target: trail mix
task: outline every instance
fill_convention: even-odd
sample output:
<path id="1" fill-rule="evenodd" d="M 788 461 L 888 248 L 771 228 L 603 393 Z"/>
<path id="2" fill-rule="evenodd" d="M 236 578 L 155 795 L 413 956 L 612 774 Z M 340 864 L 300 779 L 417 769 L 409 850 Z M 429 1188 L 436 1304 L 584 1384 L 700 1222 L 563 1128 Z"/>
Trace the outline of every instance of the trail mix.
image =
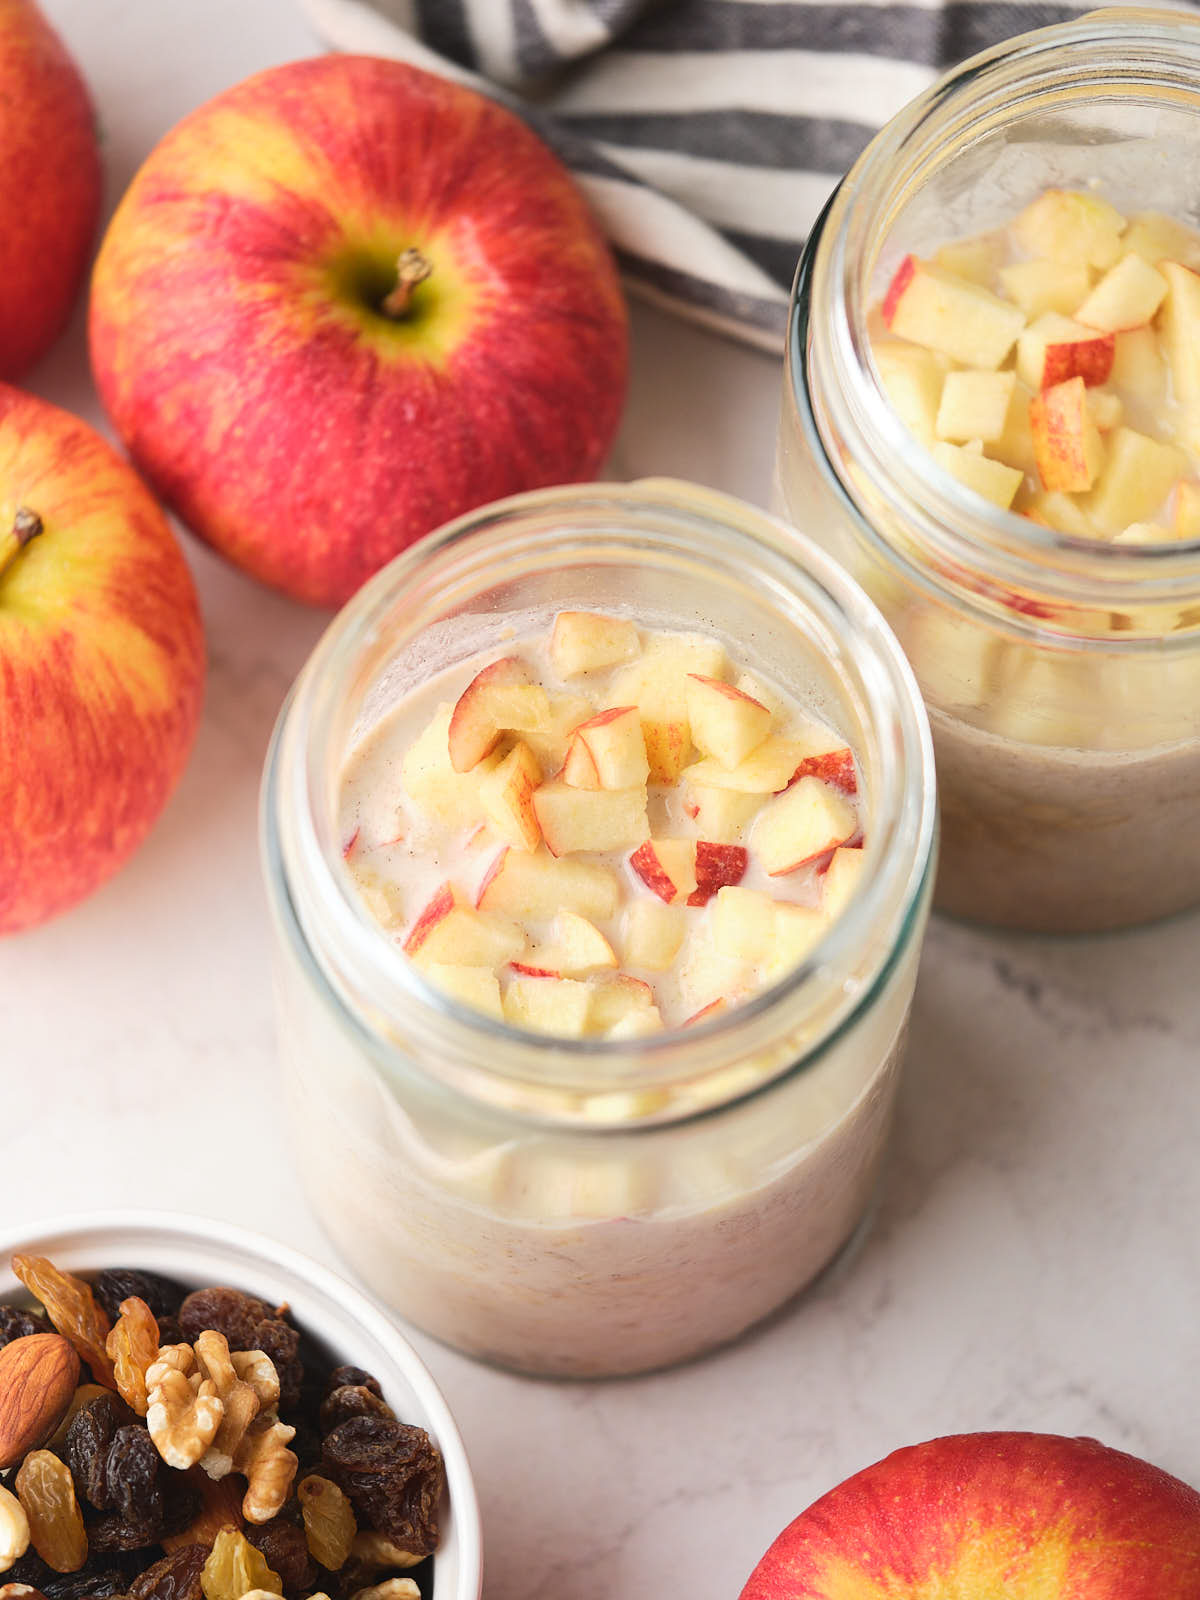
<path id="1" fill-rule="evenodd" d="M 329 1364 L 280 1309 L 232 1287 L 186 1289 L 155 1273 L 123 1269 L 104 1270 L 91 1285 L 38 1257 L 18 1255 L 12 1269 L 42 1309 L 0 1306 L 0 1600 L 71 1600 L 118 1595 L 133 1600 L 262 1600 L 429 1600 L 445 1474 L 441 1453 L 425 1431 L 398 1421 L 373 1376 L 355 1366 Z"/>

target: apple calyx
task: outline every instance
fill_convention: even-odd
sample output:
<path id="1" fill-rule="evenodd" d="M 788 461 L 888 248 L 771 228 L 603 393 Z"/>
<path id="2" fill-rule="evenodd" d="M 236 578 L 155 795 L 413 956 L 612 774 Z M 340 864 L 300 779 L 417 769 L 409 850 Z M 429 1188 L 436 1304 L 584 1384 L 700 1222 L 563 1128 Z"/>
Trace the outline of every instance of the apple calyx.
<path id="1" fill-rule="evenodd" d="M 44 525 L 40 515 L 25 506 L 18 506 L 10 532 L 0 540 L 0 579 L 4 576 L 30 542 L 44 531 Z"/>
<path id="2" fill-rule="evenodd" d="M 404 316 L 408 311 L 412 295 L 416 288 L 432 274 L 433 265 L 418 249 L 410 247 L 402 252 L 397 261 L 397 283 L 381 303 L 381 312 L 389 318 L 398 319 Z"/>

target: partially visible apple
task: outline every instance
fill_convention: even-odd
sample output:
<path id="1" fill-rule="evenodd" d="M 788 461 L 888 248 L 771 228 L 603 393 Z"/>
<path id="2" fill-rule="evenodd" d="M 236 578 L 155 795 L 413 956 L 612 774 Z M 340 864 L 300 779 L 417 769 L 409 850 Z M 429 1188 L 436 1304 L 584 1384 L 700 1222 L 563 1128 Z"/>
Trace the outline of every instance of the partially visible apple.
<path id="1" fill-rule="evenodd" d="M 395 61 L 330 54 L 271 69 L 227 91 L 186 117 L 149 155 L 113 218 L 96 266 L 91 315 L 92 360 L 102 398 L 138 466 L 194 530 L 250 573 L 300 599 L 339 604 L 391 557 L 443 522 L 502 495 L 593 476 L 609 450 L 622 407 L 627 371 L 627 316 L 612 256 L 567 170 L 517 117 L 483 95 Z"/>
<path id="2" fill-rule="evenodd" d="M 944 1437 L 898 1451 L 846 1480 L 809 1507 L 778 1536 L 742 1590 L 741 1600 L 966 1600 L 1192 1600 L 1200 1593 L 1200 1492 L 1140 1459 L 1088 1439 L 1029 1433 L 991 1432 Z"/>
<path id="3" fill-rule="evenodd" d="M 33 0 L 0 0 L 0 343 L 0 379 L 18 379 L 52 344 L 68 320 L 86 270 L 99 216 L 102 182 L 94 113 L 87 87 L 70 55 Z"/>
<path id="4" fill-rule="evenodd" d="M 182 774 L 200 715 L 204 675 L 204 642 L 195 592 L 186 563 L 159 507 L 130 468 L 85 423 L 39 399 L 0 384 L 0 933 L 35 924 L 79 900 L 115 872 L 144 838 Z"/>

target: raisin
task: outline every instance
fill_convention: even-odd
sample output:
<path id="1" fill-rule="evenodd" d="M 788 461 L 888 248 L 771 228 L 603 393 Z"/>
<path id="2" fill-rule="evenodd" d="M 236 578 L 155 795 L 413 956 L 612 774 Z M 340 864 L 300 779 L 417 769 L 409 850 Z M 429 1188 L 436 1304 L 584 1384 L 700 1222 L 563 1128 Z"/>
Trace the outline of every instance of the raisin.
<path id="1" fill-rule="evenodd" d="M 140 1425 L 121 1427 L 115 1432 L 108 1447 L 105 1463 L 104 1504 L 97 1509 L 111 1509 L 128 1523 L 147 1528 L 155 1535 L 162 1531 L 164 1506 L 159 1477 L 164 1464 L 148 1432 Z M 121 1548 L 138 1548 L 141 1541 L 116 1547 Z"/>
<path id="2" fill-rule="evenodd" d="M 176 1345 L 187 1342 L 177 1316 L 156 1316 L 159 1329 L 160 1346 Z"/>
<path id="3" fill-rule="evenodd" d="M 36 1334 L 48 1334 L 55 1331 L 49 1321 L 39 1313 L 7 1305 L 0 1305 L 0 1349 L 15 1339 Z"/>
<path id="4" fill-rule="evenodd" d="M 357 1523 L 350 1503 L 343 1491 L 330 1480 L 318 1475 L 310 1475 L 299 1483 L 297 1494 L 303 1513 L 305 1534 L 309 1550 L 317 1562 L 328 1571 L 338 1571 L 348 1559 L 357 1530 Z"/>
<path id="5" fill-rule="evenodd" d="M 57 1268 L 45 1257 L 18 1254 L 12 1257 L 12 1270 L 29 1291 L 41 1302 L 53 1327 L 73 1345 L 83 1361 L 87 1363 L 96 1381 L 110 1388 L 114 1387 L 113 1371 L 105 1349 L 109 1320 L 86 1282 Z"/>
<path id="6" fill-rule="evenodd" d="M 121 1302 L 119 1318 L 107 1336 L 106 1351 L 113 1364 L 116 1387 L 122 1398 L 139 1416 L 144 1417 L 148 1409 L 146 1371 L 157 1359 L 160 1341 L 158 1324 L 148 1304 L 139 1297 L 130 1297 Z"/>
<path id="7" fill-rule="evenodd" d="M 361 1525 L 384 1534 L 413 1555 L 424 1556 L 437 1547 L 439 1502 L 445 1487 L 445 1468 L 440 1452 L 424 1430 L 381 1417 L 358 1416 L 338 1425 L 323 1443 L 323 1470 L 349 1497 Z"/>
<path id="8" fill-rule="evenodd" d="M 137 1421 L 136 1415 L 116 1394 L 106 1391 L 103 1395 L 82 1405 L 68 1427 L 65 1442 L 65 1458 L 72 1474 L 78 1495 L 97 1510 L 109 1509 L 106 1484 L 106 1466 L 108 1449 L 117 1430 Z"/>
<path id="9" fill-rule="evenodd" d="M 196 1492 L 198 1504 L 195 1511 L 176 1533 L 165 1529 L 161 1542 L 170 1554 L 192 1543 L 202 1544 L 208 1550 L 220 1529 L 227 1526 L 241 1528 L 243 1521 L 241 1506 L 246 1489 L 245 1481 L 236 1473 L 217 1480 L 211 1479 L 198 1467 L 185 1474 L 168 1477 L 168 1483 L 174 1483 L 178 1479 Z"/>
<path id="10" fill-rule="evenodd" d="M 130 1600 L 202 1600 L 201 1575 L 209 1553 L 207 1545 L 197 1543 L 185 1546 L 152 1565 L 134 1581 L 129 1590 Z"/>
<path id="11" fill-rule="evenodd" d="M 320 1421 L 323 1432 L 330 1433 L 343 1422 L 355 1416 L 372 1415 L 394 1421 L 394 1413 L 378 1393 L 365 1385 L 351 1385 L 347 1384 L 331 1391 L 322 1404 L 320 1411 Z"/>
<path id="12" fill-rule="evenodd" d="M 98 1275 L 93 1287 L 97 1299 L 111 1320 L 117 1320 L 122 1300 L 133 1297 L 139 1298 L 148 1305 L 153 1315 L 158 1319 L 175 1316 L 186 1292 L 183 1287 L 167 1277 L 150 1271 L 117 1268 L 105 1270 Z"/>
<path id="13" fill-rule="evenodd" d="M 336 1366 L 330 1374 L 326 1387 L 327 1394 L 337 1389 L 346 1386 L 366 1388 L 379 1398 L 383 1397 L 382 1389 L 377 1379 L 364 1369 L 348 1364 Z"/>
<path id="14" fill-rule="evenodd" d="M 286 1595 L 309 1596 L 321 1587 L 304 1530 L 284 1516 L 279 1516 L 264 1524 L 246 1529 L 247 1538 L 263 1556 L 270 1568 L 278 1574 Z"/>
<path id="15" fill-rule="evenodd" d="M 141 1557 L 119 1556 L 111 1557 L 101 1562 L 91 1560 L 77 1573 L 58 1575 L 31 1550 L 4 1575 L 11 1581 L 28 1584 L 36 1588 L 49 1600 L 87 1600 L 126 1594 L 133 1580 L 144 1564 Z"/>
<path id="16" fill-rule="evenodd" d="M 190 1293 L 180 1308 L 179 1319 L 184 1338 L 192 1344 L 202 1331 L 213 1330 L 224 1335 L 231 1351 L 261 1350 L 273 1361 L 280 1381 L 280 1409 L 286 1411 L 296 1405 L 303 1380 L 303 1367 L 298 1357 L 299 1334 L 263 1301 L 229 1287 L 214 1287 Z"/>
<path id="17" fill-rule="evenodd" d="M 218 1535 L 203 1567 L 201 1581 L 205 1600 L 239 1600 L 251 1590 L 262 1589 L 278 1594 L 282 1594 L 282 1585 L 278 1574 L 270 1568 L 265 1558 L 239 1531 L 224 1528 Z"/>
<path id="18" fill-rule="evenodd" d="M 88 1554 L 88 1541 L 71 1473 L 65 1462 L 48 1450 L 38 1448 L 27 1455 L 15 1477 L 14 1487 L 30 1526 L 31 1543 L 42 1560 L 57 1573 L 73 1573 L 83 1566 Z"/>

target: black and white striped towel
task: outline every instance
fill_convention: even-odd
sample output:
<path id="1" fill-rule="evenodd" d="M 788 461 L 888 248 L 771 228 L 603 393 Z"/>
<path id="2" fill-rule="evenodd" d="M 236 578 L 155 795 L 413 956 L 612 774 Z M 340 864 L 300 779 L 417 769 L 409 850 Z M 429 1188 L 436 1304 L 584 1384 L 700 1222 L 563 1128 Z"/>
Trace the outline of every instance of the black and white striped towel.
<path id="1" fill-rule="evenodd" d="M 400 58 L 483 89 L 517 108 L 573 170 L 618 252 L 629 288 L 706 324 L 775 351 L 782 345 L 788 289 L 804 238 L 836 182 L 879 127 L 950 64 L 1019 32 L 1096 9 L 1096 1 L 1070 6 L 1033 0 L 529 0 L 301 0 L 319 31 L 335 48 Z"/>

